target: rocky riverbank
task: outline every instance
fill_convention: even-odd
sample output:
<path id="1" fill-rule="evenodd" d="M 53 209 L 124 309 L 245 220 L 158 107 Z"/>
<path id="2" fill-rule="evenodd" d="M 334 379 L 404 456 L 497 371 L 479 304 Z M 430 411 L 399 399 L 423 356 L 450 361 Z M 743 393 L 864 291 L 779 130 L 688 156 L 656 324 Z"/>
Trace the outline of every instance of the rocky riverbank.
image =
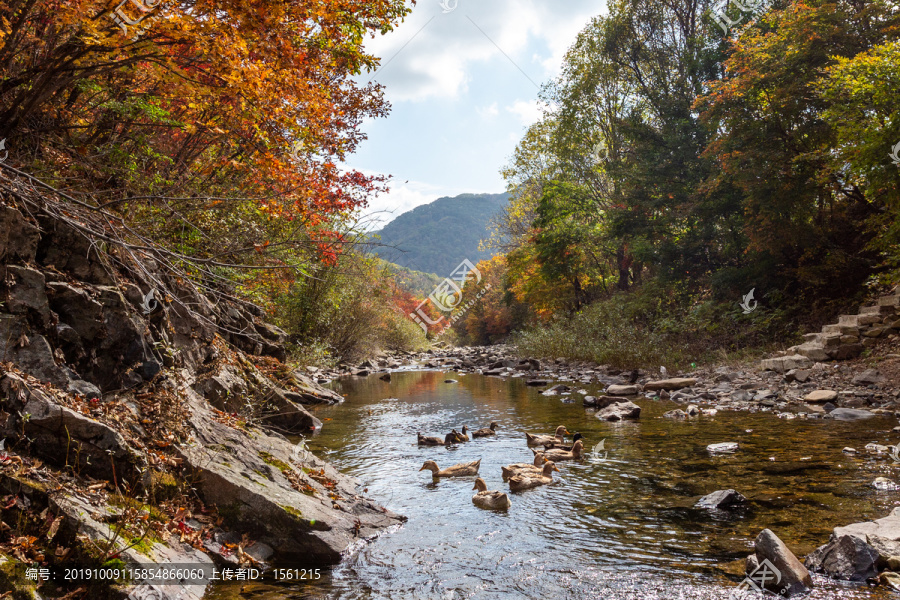
<path id="1" fill-rule="evenodd" d="M 580 402 L 588 407 L 601 409 L 629 398 L 665 399 L 684 404 L 685 410 L 672 412 L 671 417 L 682 418 L 712 410 L 772 411 L 786 418 L 831 418 L 845 420 L 867 418 L 879 414 L 900 415 L 900 344 L 894 339 L 884 339 L 881 344 L 870 349 L 868 356 L 840 362 L 814 362 L 802 356 L 788 359 L 779 358 L 778 370 L 767 368 L 772 362 L 729 366 L 704 366 L 683 372 L 670 373 L 663 368 L 655 373 L 640 369 L 625 371 L 591 363 L 558 358 L 551 360 L 517 356 L 515 348 L 509 346 L 437 348 L 425 352 L 393 354 L 320 374 L 325 382 L 334 377 L 347 375 L 389 377 L 392 369 L 417 367 L 451 371 L 462 375 L 474 373 L 500 377 L 523 378 L 528 385 L 541 389 L 543 394 L 567 402 Z M 599 386 L 604 391 L 599 395 L 591 395 L 581 386 Z"/>
<path id="2" fill-rule="evenodd" d="M 24 578 L 25 568 L 176 565 L 195 568 L 251 566 L 263 570 L 275 565 L 303 568 L 335 563 L 354 545 L 403 520 L 360 495 L 357 482 L 286 439 L 285 434 L 308 434 L 323 425 L 304 406 L 343 401 L 340 396 L 285 365 L 284 333 L 265 322 L 262 310 L 250 304 L 220 297 L 214 302 L 191 283 L 168 272 L 149 255 L 87 238 L 78 230 L 30 204 L 27 212 L 13 197 L 0 200 L 0 440 L 0 594 L 29 599 L 62 597 L 79 588 L 91 598 L 122 598 L 135 587 L 83 581 L 66 582 Z M 207 585 L 180 585 L 177 580 L 153 587 L 157 598 L 202 598 Z"/>

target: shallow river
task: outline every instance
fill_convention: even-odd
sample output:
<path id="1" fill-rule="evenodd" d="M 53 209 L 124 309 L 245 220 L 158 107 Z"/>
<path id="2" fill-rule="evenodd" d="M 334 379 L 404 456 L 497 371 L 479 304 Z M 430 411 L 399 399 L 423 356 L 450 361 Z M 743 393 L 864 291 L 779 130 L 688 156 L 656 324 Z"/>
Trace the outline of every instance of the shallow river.
<path id="1" fill-rule="evenodd" d="M 660 418 L 676 404 L 638 398 L 643 411 L 638 422 L 608 423 L 599 421 L 581 405 L 580 396 L 544 397 L 521 380 L 430 372 L 395 372 L 391 384 L 372 378 L 343 380 L 334 386 L 348 397 L 343 405 L 316 410 L 326 427 L 308 444 L 313 451 L 364 482 L 369 496 L 410 519 L 406 524 L 360 549 L 354 556 L 305 587 L 247 587 L 236 597 L 266 599 L 309 598 L 336 599 L 608 599 L 612 600 L 695 599 L 725 600 L 739 584 L 735 562 L 750 553 L 754 537 L 768 526 L 800 557 L 826 541 L 833 526 L 886 516 L 900 501 L 900 492 L 878 492 L 869 485 L 876 476 L 898 476 L 890 460 L 842 454 L 845 445 L 861 449 L 869 442 L 896 443 L 890 432 L 897 419 L 880 418 L 861 423 L 781 419 L 770 413 L 720 413 L 683 422 Z M 585 435 L 589 448 L 604 438 L 608 458 L 560 464 L 557 484 L 511 495 L 512 506 L 506 513 L 477 509 L 471 502 L 473 478 L 432 480 L 429 472 L 418 472 L 425 460 L 434 459 L 440 467 L 481 459 L 480 473 L 491 489 L 509 490 L 501 479 L 500 465 L 533 460 L 523 433 L 552 433 L 560 423 Z M 441 435 L 453 429 L 485 427 L 493 420 L 499 423 L 497 437 L 474 440 L 451 448 L 417 447 L 415 434 Z M 715 514 L 692 507 L 700 495 L 732 487 L 752 500 L 748 507 L 732 514 Z M 809 599 L 890 598 L 889 592 L 814 577 L 817 587 Z M 740 442 L 737 454 L 713 456 L 705 451 L 708 443 Z M 448 376 L 460 383 L 443 383 Z"/>

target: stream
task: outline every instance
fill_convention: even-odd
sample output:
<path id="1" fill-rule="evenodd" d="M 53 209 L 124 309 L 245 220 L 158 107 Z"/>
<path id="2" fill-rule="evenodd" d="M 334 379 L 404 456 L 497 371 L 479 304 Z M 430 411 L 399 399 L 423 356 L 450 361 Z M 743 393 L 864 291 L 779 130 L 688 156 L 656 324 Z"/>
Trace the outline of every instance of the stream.
<path id="1" fill-rule="evenodd" d="M 892 461 L 868 456 L 862 449 L 868 442 L 895 443 L 890 432 L 897 419 L 881 417 L 855 423 L 781 418 L 772 413 L 725 412 L 681 421 L 661 418 L 675 403 L 638 398 L 642 411 L 639 422 L 604 423 L 582 406 L 580 395 L 545 397 L 521 380 L 428 371 L 400 371 L 387 383 L 374 377 L 343 379 L 333 386 L 348 398 L 344 404 L 315 410 L 326 426 L 307 444 L 312 451 L 363 482 L 370 497 L 410 519 L 403 527 L 380 536 L 317 580 L 287 587 L 255 584 L 214 595 L 218 598 L 366 600 L 373 599 L 590 599 L 631 600 L 728 598 L 743 577 L 743 562 L 760 530 L 770 528 L 801 558 L 826 541 L 835 526 L 886 516 L 900 501 L 900 492 L 877 491 L 870 485 L 876 476 L 898 477 Z M 427 471 L 418 472 L 425 460 L 432 459 L 441 467 L 481 459 L 480 473 L 491 490 L 510 491 L 500 477 L 500 465 L 533 460 L 523 433 L 552 433 L 559 424 L 585 436 L 587 449 L 605 438 L 606 458 L 560 463 L 556 484 L 509 495 L 513 506 L 506 512 L 485 511 L 471 504 L 473 478 L 433 480 Z M 897 597 L 884 589 L 836 582 L 814 575 L 816 589 L 806 599 L 875 599 Z M 492 420 L 498 423 L 497 435 L 446 448 L 416 446 L 416 433 L 441 436 L 454 429 L 486 427 Z M 749 506 L 730 513 L 693 508 L 700 495 L 732 487 L 750 499 Z M 738 441 L 740 448 L 735 454 L 710 455 L 707 444 Z M 861 451 L 855 456 L 841 453 L 846 445 Z"/>

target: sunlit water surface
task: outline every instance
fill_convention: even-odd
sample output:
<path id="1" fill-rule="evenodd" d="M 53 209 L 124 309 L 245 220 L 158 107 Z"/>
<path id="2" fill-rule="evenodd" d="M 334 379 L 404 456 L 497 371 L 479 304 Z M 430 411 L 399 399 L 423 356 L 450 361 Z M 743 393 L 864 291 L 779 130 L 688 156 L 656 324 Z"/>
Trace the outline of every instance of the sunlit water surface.
<path id="1" fill-rule="evenodd" d="M 345 404 L 316 410 L 326 427 L 308 444 L 312 450 L 363 482 L 369 496 L 409 519 L 405 525 L 374 540 L 313 583 L 280 587 L 254 584 L 220 589 L 218 598 L 299 599 L 593 599 L 727 599 L 740 580 L 734 562 L 750 553 L 754 537 L 769 527 L 801 557 L 828 540 L 832 527 L 884 516 L 900 502 L 900 492 L 879 492 L 869 485 L 876 476 L 897 477 L 891 461 L 842 454 L 845 445 L 861 449 L 869 442 L 896 443 L 890 432 L 897 419 L 881 418 L 854 423 L 779 418 L 771 413 L 720 412 L 715 416 L 679 422 L 660 417 L 675 404 L 638 398 L 643 411 L 638 422 L 608 423 L 599 421 L 581 405 L 580 396 L 545 397 L 521 380 L 435 372 L 395 372 L 390 383 L 373 378 L 340 380 L 334 386 L 348 398 Z M 427 458 L 442 466 L 481 459 L 480 473 L 491 489 L 509 490 L 501 478 L 500 465 L 533 460 L 524 432 L 550 433 L 561 423 L 585 436 L 589 447 L 605 438 L 607 459 L 562 463 L 557 484 L 511 495 L 512 506 L 506 513 L 480 510 L 471 503 L 473 478 L 432 480 L 429 472 L 418 470 Z M 498 435 L 449 448 L 417 447 L 416 432 L 439 436 L 453 429 L 486 427 L 493 420 L 499 422 Z M 692 508 L 700 495 L 732 487 L 751 499 L 750 506 L 737 512 L 717 514 Z M 842 585 L 817 576 L 812 599 L 889 598 L 891 593 L 858 585 Z M 708 444 L 727 441 L 741 444 L 736 454 L 712 456 L 705 449 Z M 460 383 L 443 383 L 448 376 Z"/>

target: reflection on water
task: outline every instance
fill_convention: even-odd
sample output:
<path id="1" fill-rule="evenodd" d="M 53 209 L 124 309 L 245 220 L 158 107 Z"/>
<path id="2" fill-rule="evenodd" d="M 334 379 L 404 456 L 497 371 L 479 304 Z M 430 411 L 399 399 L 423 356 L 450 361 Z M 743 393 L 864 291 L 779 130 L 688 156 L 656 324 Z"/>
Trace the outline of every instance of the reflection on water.
<path id="1" fill-rule="evenodd" d="M 827 540 L 833 526 L 885 516 L 900 500 L 897 492 L 879 492 L 868 486 L 876 476 L 896 476 L 889 461 L 843 455 L 842 447 L 890 442 L 895 419 L 882 418 L 856 423 L 780 419 L 770 413 L 722 413 L 685 422 L 659 418 L 675 404 L 638 399 L 644 411 L 639 422 L 604 423 L 583 408 L 578 397 L 544 397 L 521 380 L 452 375 L 459 384 L 445 384 L 446 374 L 435 372 L 395 372 L 390 384 L 373 378 L 344 380 L 335 385 L 349 398 L 343 406 L 320 408 L 316 414 L 326 422 L 321 434 L 309 442 L 310 449 L 364 482 L 368 495 L 410 519 L 402 528 L 377 539 L 316 582 L 305 587 L 246 587 L 242 597 L 262 598 L 405 599 L 475 598 L 479 599 L 588 598 L 651 600 L 657 598 L 724 599 L 735 589 L 738 579 L 723 574 L 727 564 L 747 556 L 757 533 L 769 527 L 801 557 Z M 473 478 L 432 481 L 429 473 L 417 471 L 425 460 L 434 459 L 441 468 L 481 458 L 481 474 L 490 489 L 509 490 L 500 477 L 500 465 L 533 460 L 523 432 L 551 433 L 561 423 L 585 436 L 588 449 L 605 437 L 607 459 L 560 464 L 557 484 L 511 495 L 509 512 L 490 512 L 473 507 Z M 442 436 L 451 429 L 486 427 L 492 420 L 499 423 L 497 435 L 449 448 L 419 448 L 415 433 Z M 692 507 L 701 494 L 734 487 L 752 501 L 748 507 L 732 514 L 712 514 Z M 807 598 L 887 598 L 886 591 L 837 584 L 817 577 L 818 589 Z M 704 448 L 710 443 L 738 441 L 741 449 L 732 455 L 709 455 Z"/>

